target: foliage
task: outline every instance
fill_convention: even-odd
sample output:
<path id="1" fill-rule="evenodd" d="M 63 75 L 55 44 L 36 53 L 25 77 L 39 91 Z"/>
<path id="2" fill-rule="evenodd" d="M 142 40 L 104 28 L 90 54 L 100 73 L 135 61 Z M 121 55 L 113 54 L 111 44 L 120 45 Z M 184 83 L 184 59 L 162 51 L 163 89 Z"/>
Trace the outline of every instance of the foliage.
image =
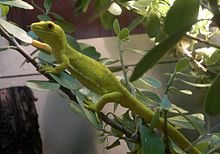
<path id="1" fill-rule="evenodd" d="M 219 125 L 209 130 L 205 127 L 204 115 L 199 113 L 191 114 L 172 103 L 169 97 L 171 93 L 186 95 L 192 95 L 191 91 L 187 89 L 180 89 L 173 86 L 173 82 L 182 82 L 190 86 L 202 88 L 208 88 L 206 96 L 204 100 L 205 110 L 209 115 L 214 116 L 220 113 L 219 103 L 220 79 L 219 71 L 220 61 L 219 46 L 212 41 L 212 37 L 219 33 L 217 16 L 219 15 L 219 4 L 217 0 L 121 0 L 97 0 L 95 3 L 95 11 L 92 18 L 98 17 L 105 29 L 113 29 L 118 39 L 120 59 L 114 60 L 107 58 L 100 58 L 100 53 L 96 51 L 95 47 L 77 42 L 75 38 L 69 35 L 75 31 L 74 25 L 65 19 L 60 15 L 52 11 L 53 0 L 44 0 L 43 9 L 33 2 L 29 4 L 21 0 L 8 1 L 6 0 L 0 0 L 1 16 L 6 16 L 10 9 L 14 7 L 29 10 L 35 8 L 41 11 L 37 18 L 44 21 L 53 20 L 63 28 L 67 34 L 67 40 L 72 47 L 109 67 L 111 70 L 123 72 L 123 82 L 137 98 L 147 106 L 156 111 L 153 119 L 150 124 L 146 124 L 134 114 L 130 114 L 129 110 L 121 116 L 115 115 L 115 113 L 108 113 L 114 118 L 110 119 L 110 129 L 106 127 L 109 123 L 101 121 L 105 118 L 100 119 L 100 115 L 92 112 L 84 108 L 83 101 L 88 98 L 95 102 L 101 97 L 90 91 L 81 85 L 66 71 L 59 75 L 49 74 L 50 81 L 28 81 L 27 86 L 40 90 L 55 90 L 63 87 L 69 90 L 77 99 L 72 101 L 67 95 L 62 96 L 70 103 L 70 106 L 74 112 L 88 119 L 99 133 L 99 141 L 102 143 L 107 142 L 108 136 L 113 136 L 117 138 L 112 144 L 108 143 L 106 149 L 110 149 L 120 145 L 120 141 L 123 140 L 127 143 L 130 153 L 144 154 L 151 153 L 164 153 L 165 149 L 168 143 L 171 153 L 184 153 L 188 149 L 181 149 L 171 141 L 166 140 L 167 135 L 164 131 L 164 141 L 160 133 L 154 130 L 160 116 L 166 121 L 181 129 L 195 130 L 201 135 L 194 143 L 202 153 L 211 153 L 220 148 L 220 135 L 213 132 Z M 156 89 L 161 88 L 161 82 L 153 77 L 147 76 L 143 74 L 159 63 L 162 57 L 168 54 L 173 54 L 177 61 L 172 73 L 167 73 L 169 78 L 162 100 L 157 93 L 151 91 L 152 88 Z M 125 49 L 122 47 L 124 42 L 129 42 L 129 37 L 132 32 L 138 25 L 142 25 L 145 29 L 151 40 L 155 42 L 155 46 L 148 52 L 137 49 Z M 16 25 L 0 18 L 1 31 L 6 30 L 9 34 L 25 43 L 31 43 L 32 39 L 36 39 L 36 36 L 31 32 L 27 33 Z M 123 55 L 127 50 L 144 55 L 135 67 L 130 79 L 127 74 L 129 67 L 124 64 Z M 75 7 L 75 14 L 86 13 L 92 2 L 89 0 L 78 0 L 74 3 Z M 125 10 L 135 15 L 135 19 L 126 27 L 122 28 L 118 17 L 122 15 Z M 52 65 L 56 65 L 55 59 L 51 56 L 40 52 L 35 58 L 39 59 L 41 64 L 46 63 Z M 137 133 L 139 138 L 130 137 L 122 130 Z M 108 66 L 120 61 L 120 66 Z M 118 126 L 125 128 L 121 130 Z M 172 115 L 168 116 L 169 111 Z M 3 47 L 1 51 L 6 49 Z"/>

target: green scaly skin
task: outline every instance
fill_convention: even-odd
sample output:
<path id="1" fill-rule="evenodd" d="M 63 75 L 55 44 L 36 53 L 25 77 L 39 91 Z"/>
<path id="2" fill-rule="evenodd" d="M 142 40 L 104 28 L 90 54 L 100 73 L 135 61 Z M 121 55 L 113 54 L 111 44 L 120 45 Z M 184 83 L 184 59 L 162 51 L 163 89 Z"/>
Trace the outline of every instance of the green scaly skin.
<path id="1" fill-rule="evenodd" d="M 45 43 L 33 40 L 32 45 L 38 48 L 44 49 L 47 54 L 52 54 L 61 65 L 54 67 L 45 66 L 41 69 L 47 73 L 53 73 L 58 74 L 67 69 L 72 75 L 74 77 L 86 87 L 92 91 L 102 96 L 100 100 L 95 104 L 90 101 L 89 100 L 85 101 L 85 107 L 89 109 L 97 112 L 101 111 L 105 104 L 111 102 L 118 102 L 122 106 L 129 109 L 133 112 L 137 114 L 141 117 L 148 123 L 151 121 L 154 116 L 154 112 L 148 108 L 144 105 L 128 92 L 126 88 L 119 82 L 110 70 L 100 63 L 93 59 L 89 57 L 82 54 L 76 50 L 70 47 L 66 39 L 65 33 L 61 27 L 49 21 L 47 22 L 40 21 L 42 22 L 33 23 L 31 26 L 32 31 L 42 39 Z M 183 149 L 188 148 L 191 144 L 179 131 L 172 126 L 173 125 L 168 124 L 168 134 L 171 139 L 179 146 Z M 188 151 L 191 154 L 202 154 L 195 146 L 191 146 Z M 164 126 L 164 122 L 161 118 L 157 124 L 157 128 L 163 132 Z"/>

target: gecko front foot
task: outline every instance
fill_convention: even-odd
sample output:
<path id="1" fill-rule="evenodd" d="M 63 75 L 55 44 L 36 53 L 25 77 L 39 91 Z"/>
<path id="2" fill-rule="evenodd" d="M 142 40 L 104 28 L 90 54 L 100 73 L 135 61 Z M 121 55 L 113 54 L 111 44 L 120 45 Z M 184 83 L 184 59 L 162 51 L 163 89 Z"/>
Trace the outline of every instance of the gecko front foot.
<path id="1" fill-rule="evenodd" d="M 85 102 L 84 107 L 92 111 L 97 112 L 98 112 L 98 110 L 96 106 L 96 104 L 95 104 L 91 101 L 92 100 L 88 98 L 84 100 L 84 104 Z"/>
<path id="2" fill-rule="evenodd" d="M 52 73 L 57 74 L 57 72 L 54 67 L 47 65 L 49 64 L 44 64 L 44 66 L 43 64 L 39 70 L 41 72 L 48 73 Z"/>

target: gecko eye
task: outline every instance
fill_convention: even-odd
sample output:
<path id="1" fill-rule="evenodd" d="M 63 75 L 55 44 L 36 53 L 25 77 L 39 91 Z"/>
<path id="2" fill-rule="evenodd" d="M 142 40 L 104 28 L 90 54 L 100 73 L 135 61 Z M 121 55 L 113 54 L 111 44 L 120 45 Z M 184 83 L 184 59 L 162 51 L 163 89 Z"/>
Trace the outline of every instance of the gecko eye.
<path id="1" fill-rule="evenodd" d="M 52 29 L 53 27 L 54 26 L 50 23 L 47 25 L 49 29 Z"/>

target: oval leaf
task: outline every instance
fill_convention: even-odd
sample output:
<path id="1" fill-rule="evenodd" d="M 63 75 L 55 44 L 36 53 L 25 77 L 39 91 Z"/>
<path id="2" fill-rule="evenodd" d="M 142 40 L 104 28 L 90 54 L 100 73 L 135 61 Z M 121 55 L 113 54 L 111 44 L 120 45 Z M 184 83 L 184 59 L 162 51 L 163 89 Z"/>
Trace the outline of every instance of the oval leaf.
<path id="1" fill-rule="evenodd" d="M 9 33 L 15 37 L 19 39 L 24 42 L 29 43 L 29 44 L 32 43 L 32 38 L 22 29 L 2 19 L 0 19 L 0 25 Z"/>
<path id="2" fill-rule="evenodd" d="M 123 41 L 128 39 L 128 37 L 130 34 L 130 32 L 128 28 L 123 28 L 119 33 L 119 37 L 118 35 L 119 39 L 119 40 Z"/>
<path id="3" fill-rule="evenodd" d="M 150 38 L 155 37 L 159 34 L 160 30 L 160 21 L 157 15 L 155 14 L 157 13 L 151 13 L 147 19 L 147 25 L 146 23 L 147 33 Z"/>
<path id="4" fill-rule="evenodd" d="M 28 3 L 21 0 L 13 0 L 11 1 L 0 1 L 0 4 L 2 4 L 16 7 L 24 9 L 28 9 L 29 10 L 33 9 L 33 6 L 29 4 Z"/>
<path id="5" fill-rule="evenodd" d="M 174 4 L 172 6 L 168 12 L 166 18 L 165 17 L 164 31 L 169 35 L 177 32 L 187 27 L 192 24 L 197 20 L 199 9 L 200 4 L 200 0 L 175 0 Z"/>
<path id="6" fill-rule="evenodd" d="M 118 35 L 120 31 L 120 27 L 119 23 L 117 19 L 115 19 L 113 23 L 113 28 L 116 34 Z"/>
<path id="7" fill-rule="evenodd" d="M 220 93 L 219 95 L 220 89 L 220 74 L 218 74 L 218 75 L 211 85 L 208 90 L 204 101 L 205 105 L 205 111 L 211 116 L 215 116 L 219 114 L 220 112 Z"/>
<path id="8" fill-rule="evenodd" d="M 181 59 L 176 63 L 175 71 L 177 72 L 181 72 L 185 70 L 185 68 L 186 70 L 189 65 L 189 59 L 185 57 Z"/>
<path id="9" fill-rule="evenodd" d="M 164 149 L 164 144 L 159 135 L 153 132 L 150 132 L 150 131 L 146 125 L 141 125 L 140 128 L 140 133 L 142 146 L 144 154 L 163 154 L 165 153 Z"/>
<path id="10" fill-rule="evenodd" d="M 47 91 L 56 90 L 60 88 L 60 85 L 56 83 L 52 82 L 44 81 L 34 80 L 30 80 L 26 82 L 26 85 L 30 88 L 37 90 L 43 91 Z"/>
<path id="11" fill-rule="evenodd" d="M 79 86 L 76 81 L 71 75 L 64 72 L 60 73 L 59 75 L 51 74 L 50 75 L 54 80 L 64 87 L 66 87 L 68 89 L 72 90 L 76 90 L 80 87 Z"/>

